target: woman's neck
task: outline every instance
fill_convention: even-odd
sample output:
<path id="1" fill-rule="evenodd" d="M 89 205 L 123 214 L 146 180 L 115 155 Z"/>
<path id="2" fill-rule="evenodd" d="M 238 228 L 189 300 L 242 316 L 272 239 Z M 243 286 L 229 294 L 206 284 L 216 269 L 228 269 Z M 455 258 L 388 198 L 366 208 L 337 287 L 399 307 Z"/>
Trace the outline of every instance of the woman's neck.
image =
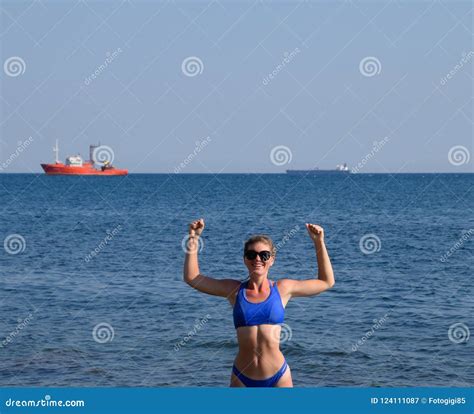
<path id="1" fill-rule="evenodd" d="M 250 277 L 249 282 L 247 286 L 248 289 L 261 291 L 269 284 L 267 275 L 263 275 L 265 276 L 255 277 Z"/>

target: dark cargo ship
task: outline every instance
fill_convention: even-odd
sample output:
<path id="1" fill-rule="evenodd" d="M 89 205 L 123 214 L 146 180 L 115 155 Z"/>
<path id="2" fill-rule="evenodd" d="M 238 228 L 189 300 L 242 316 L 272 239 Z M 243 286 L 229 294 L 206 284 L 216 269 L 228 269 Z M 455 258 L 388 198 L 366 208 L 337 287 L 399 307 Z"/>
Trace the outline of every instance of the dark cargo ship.
<path id="1" fill-rule="evenodd" d="M 335 169 L 329 170 L 325 170 L 317 168 L 312 169 L 308 170 L 286 170 L 286 173 L 291 174 L 309 175 L 318 174 L 350 174 L 351 172 L 346 163 L 342 164 L 344 165 L 337 165 Z"/>

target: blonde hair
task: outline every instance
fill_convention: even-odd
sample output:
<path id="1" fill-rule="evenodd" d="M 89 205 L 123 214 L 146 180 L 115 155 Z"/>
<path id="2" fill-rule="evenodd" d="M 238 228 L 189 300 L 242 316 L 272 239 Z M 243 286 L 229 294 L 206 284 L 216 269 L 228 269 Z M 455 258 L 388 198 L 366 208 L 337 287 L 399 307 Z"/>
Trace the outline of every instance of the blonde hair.
<path id="1" fill-rule="evenodd" d="M 244 255 L 250 245 L 251 245 L 258 242 L 262 242 L 268 244 L 270 247 L 270 251 L 273 257 L 274 256 L 276 255 L 276 248 L 272 240 L 269 236 L 262 234 L 258 234 L 252 236 L 248 239 L 245 241 L 244 248 Z"/>

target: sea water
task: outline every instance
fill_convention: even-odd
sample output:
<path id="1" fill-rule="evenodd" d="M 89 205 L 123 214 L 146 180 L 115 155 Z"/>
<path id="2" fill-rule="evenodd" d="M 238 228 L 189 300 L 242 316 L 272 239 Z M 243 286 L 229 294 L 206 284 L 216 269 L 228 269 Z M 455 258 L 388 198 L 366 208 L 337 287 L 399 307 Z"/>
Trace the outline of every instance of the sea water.
<path id="1" fill-rule="evenodd" d="M 183 241 L 190 221 L 203 217 L 206 223 L 199 256 L 200 272 L 215 278 L 246 279 L 247 271 L 242 258 L 243 241 L 254 233 L 270 234 L 279 250 L 269 276 L 273 281 L 282 278 L 306 279 L 317 277 L 316 252 L 304 226 L 306 222 L 317 223 L 325 229 L 326 243 L 337 280 L 333 289 L 315 297 L 292 299 L 287 306 L 281 348 L 290 366 L 295 386 L 474 386 L 474 371 L 472 365 L 474 320 L 472 279 L 474 235 L 473 174 L 378 174 L 295 176 L 280 174 L 133 174 L 126 177 L 71 177 L 28 174 L 0 174 L 0 235 L 4 245 L 0 252 L 0 386 L 228 386 L 237 345 L 230 304 L 225 299 L 198 293 L 183 282 Z"/>

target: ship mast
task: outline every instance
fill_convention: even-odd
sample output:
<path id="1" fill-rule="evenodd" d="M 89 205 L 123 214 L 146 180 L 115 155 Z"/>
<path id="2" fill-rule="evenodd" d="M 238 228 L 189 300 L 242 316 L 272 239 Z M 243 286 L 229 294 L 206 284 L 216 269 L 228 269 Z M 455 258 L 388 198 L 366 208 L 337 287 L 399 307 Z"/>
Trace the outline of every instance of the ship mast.
<path id="1" fill-rule="evenodd" d="M 100 141 L 98 145 L 92 144 L 89 147 L 89 160 L 93 165 L 95 164 L 94 153 L 97 147 L 98 148 L 100 145 Z"/>
<path id="2" fill-rule="evenodd" d="M 56 145 L 57 146 L 53 147 L 53 151 L 55 154 L 55 162 L 58 163 L 59 163 L 59 152 L 58 141 L 56 138 Z"/>

